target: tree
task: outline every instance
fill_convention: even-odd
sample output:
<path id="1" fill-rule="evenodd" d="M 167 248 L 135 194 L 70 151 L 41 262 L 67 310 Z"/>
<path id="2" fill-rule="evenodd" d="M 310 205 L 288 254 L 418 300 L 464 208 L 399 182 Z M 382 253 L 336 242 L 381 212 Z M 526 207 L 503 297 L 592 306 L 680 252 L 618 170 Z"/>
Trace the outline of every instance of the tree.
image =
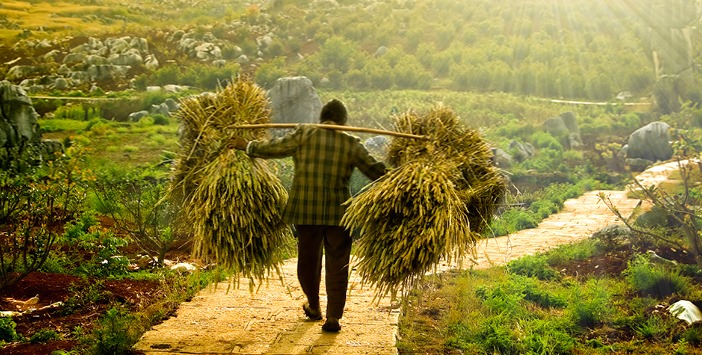
<path id="1" fill-rule="evenodd" d="M 59 156 L 41 166 L 32 166 L 23 172 L 11 168 L 0 171 L 0 290 L 15 285 L 30 273 L 42 267 L 51 252 L 58 237 L 63 230 L 63 225 L 74 218 L 82 210 L 85 197 L 85 182 L 91 178 L 90 171 L 81 169 L 79 165 L 81 154 L 78 148 L 74 148 L 65 155 Z M 14 151 L 6 155 L 23 159 L 20 151 Z"/>
<path id="2" fill-rule="evenodd" d="M 657 241 L 667 244 L 688 252 L 693 256 L 698 267 L 702 268 L 702 217 L 699 213 L 699 209 L 702 204 L 702 189 L 692 184 L 694 181 L 698 181 L 702 173 L 702 164 L 696 159 L 697 155 L 695 144 L 682 135 L 675 145 L 675 159 L 680 176 L 680 187 L 672 192 L 659 186 L 643 186 L 641 182 L 634 179 L 636 191 L 641 199 L 650 202 L 654 208 L 664 213 L 668 223 L 662 228 L 650 228 L 637 222 L 637 218 L 642 214 L 640 208 L 627 218 L 623 216 L 612 202 L 603 193 L 599 196 L 607 206 L 611 210 L 634 232 L 640 235 L 650 237 Z"/>
<path id="3" fill-rule="evenodd" d="M 165 181 L 138 171 L 122 174 L 115 172 L 105 172 L 92 184 L 92 188 L 101 204 L 101 210 L 111 216 L 115 223 L 115 227 L 129 236 L 131 240 L 157 264 L 162 265 L 167 252 L 176 238 L 171 226 L 175 216 L 174 209 L 171 203 L 165 198 L 167 185 Z"/>

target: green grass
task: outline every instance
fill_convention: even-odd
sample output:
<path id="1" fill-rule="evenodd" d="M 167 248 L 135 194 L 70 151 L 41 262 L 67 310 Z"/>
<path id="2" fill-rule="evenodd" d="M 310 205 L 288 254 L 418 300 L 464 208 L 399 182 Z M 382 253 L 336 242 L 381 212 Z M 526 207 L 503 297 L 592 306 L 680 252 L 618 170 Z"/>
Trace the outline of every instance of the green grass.
<path id="1" fill-rule="evenodd" d="M 40 119 L 38 122 L 43 132 L 80 132 L 84 130 L 88 127 L 89 122 L 69 119 Z"/>
<path id="2" fill-rule="evenodd" d="M 447 275 L 430 277 L 407 300 L 400 322 L 400 340 L 397 345 L 401 354 L 424 353 L 452 353 L 458 350 L 464 353 L 479 354 L 580 354 L 635 353 L 647 354 L 690 353 L 691 349 L 702 344 L 702 333 L 699 327 L 686 327 L 683 322 L 659 308 L 675 299 L 665 295 L 640 294 L 640 289 L 649 287 L 638 277 L 634 280 L 632 274 L 652 274 L 654 281 L 676 272 L 663 272 L 635 257 L 630 267 L 629 276 L 571 277 L 563 276 L 553 277 L 553 268 L 568 268 L 570 262 L 579 262 L 608 252 L 595 240 L 586 240 L 579 243 L 561 246 L 547 253 L 517 259 L 507 266 L 451 273 Z M 700 292 L 696 292 L 687 299 L 697 299 Z"/>

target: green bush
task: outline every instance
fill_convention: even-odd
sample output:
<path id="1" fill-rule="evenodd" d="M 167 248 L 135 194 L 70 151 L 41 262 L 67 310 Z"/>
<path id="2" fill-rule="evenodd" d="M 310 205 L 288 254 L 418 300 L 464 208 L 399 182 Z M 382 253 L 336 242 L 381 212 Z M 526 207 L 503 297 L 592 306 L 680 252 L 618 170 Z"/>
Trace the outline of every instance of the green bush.
<path id="1" fill-rule="evenodd" d="M 529 354 L 567 354 L 572 353 L 576 346 L 577 342 L 567 330 L 568 326 L 561 321 L 555 320 L 548 320 L 534 319 L 524 323 L 524 332 L 526 335 L 523 341 Z"/>
<path id="2" fill-rule="evenodd" d="M 558 273 L 548 265 L 547 258 L 545 255 L 539 254 L 540 255 L 525 256 L 515 260 L 511 261 L 507 264 L 507 270 L 512 274 L 530 277 L 535 277 L 541 280 L 553 280 L 558 278 Z"/>
<path id="3" fill-rule="evenodd" d="M 170 120 L 168 116 L 161 114 L 152 114 L 151 116 L 153 119 L 153 124 L 155 125 L 166 126 L 170 124 Z"/>
<path id="4" fill-rule="evenodd" d="M 91 281 L 87 278 L 83 278 L 81 282 L 77 284 L 72 284 L 66 286 L 72 295 L 61 306 L 60 313 L 64 315 L 68 315 L 79 312 L 87 308 L 105 301 L 107 300 L 107 291 L 105 291 L 104 282 L 100 280 Z"/>
<path id="5" fill-rule="evenodd" d="M 92 354 L 126 354 L 130 353 L 131 348 L 136 342 L 139 336 L 136 332 L 136 329 L 130 329 L 130 324 L 134 321 L 134 317 L 121 307 L 113 307 L 106 312 L 99 322 L 99 326 L 92 332 L 92 336 L 89 338 L 92 342 L 90 350 Z"/>
<path id="6" fill-rule="evenodd" d="M 88 121 L 92 119 L 101 117 L 101 112 L 99 106 L 89 106 L 81 104 L 66 104 L 68 105 L 58 106 L 54 113 L 54 119 L 63 120 L 69 119 L 74 120 Z"/>
<path id="7" fill-rule="evenodd" d="M 30 337 L 29 342 L 33 344 L 41 344 L 46 343 L 50 341 L 61 340 L 61 336 L 55 330 L 49 329 L 41 329 L 36 332 Z"/>
<path id="8" fill-rule="evenodd" d="M 128 172 L 107 169 L 101 172 L 91 186 L 99 209 L 106 211 L 115 220 L 115 229 L 126 233 L 137 246 L 157 263 L 162 264 L 166 253 L 177 236 L 171 231 L 171 224 L 175 215 L 172 205 L 164 198 L 167 186 L 167 180 L 159 176 L 161 172 L 149 169 L 140 169 Z"/>
<path id="9" fill-rule="evenodd" d="M 652 315 L 643 322 L 639 324 L 634 326 L 633 329 L 637 335 L 641 338 L 648 340 L 656 340 L 662 337 L 667 335 L 670 331 L 670 323 L 665 321 L 664 319 L 656 315 Z"/>
<path id="10" fill-rule="evenodd" d="M 645 255 L 637 255 L 633 260 L 629 262 L 627 268 L 624 272 L 627 281 L 632 288 L 643 295 L 664 298 L 673 294 L 686 295 L 690 287 L 690 281 L 675 269 L 668 268 L 664 266 L 653 264 Z"/>
<path id="11" fill-rule="evenodd" d="M 512 354 L 524 354 L 526 350 L 519 338 L 517 331 L 511 320 L 505 317 L 493 317 L 481 323 L 480 329 L 475 335 L 475 339 L 480 345 L 485 354 L 501 354 L 505 355 Z"/>
<path id="12" fill-rule="evenodd" d="M 16 324 L 11 318 L 7 317 L 0 317 L 0 341 L 9 342 L 15 341 L 18 337 L 18 334 L 16 332 Z"/>
<path id="13" fill-rule="evenodd" d="M 549 252 L 545 255 L 549 265 L 553 267 L 557 265 L 571 261 L 584 260 L 596 254 L 604 249 L 603 243 L 596 239 L 587 239 L 578 243 L 562 245 L 548 251 Z"/>
<path id="14" fill-rule="evenodd" d="M 40 168 L 30 167 L 28 171 L 14 171 L 12 167 L 0 171 L 0 229 L 9 232 L 5 236 L 0 248 L 0 289 L 13 286 L 32 271 L 39 270 L 52 252 L 59 237 L 60 226 L 72 220 L 82 212 L 86 181 L 92 175 L 80 165 L 81 154 L 79 150 L 71 149 L 63 156 L 58 156 L 53 160 L 48 161 Z"/>
<path id="15" fill-rule="evenodd" d="M 590 279 L 583 285 L 576 285 L 572 286 L 568 305 L 566 313 L 571 322 L 581 327 L 592 327 L 605 321 L 614 311 L 612 308 L 612 296 L 605 284 L 596 279 Z"/>

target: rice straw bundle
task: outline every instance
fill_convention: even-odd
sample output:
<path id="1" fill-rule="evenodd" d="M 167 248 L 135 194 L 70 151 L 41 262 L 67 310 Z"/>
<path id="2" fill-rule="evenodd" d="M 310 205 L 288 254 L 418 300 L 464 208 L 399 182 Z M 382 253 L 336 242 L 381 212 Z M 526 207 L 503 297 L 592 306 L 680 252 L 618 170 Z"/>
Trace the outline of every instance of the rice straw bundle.
<path id="1" fill-rule="evenodd" d="M 427 140 L 393 138 L 388 149 L 387 162 L 395 168 L 349 201 L 342 223 L 345 227 L 360 233 L 356 251 L 359 260 L 356 267 L 363 281 L 377 287 L 380 295 L 411 289 L 416 281 L 436 266 L 441 259 L 461 262 L 462 258 L 474 253 L 475 243 L 487 226 L 498 202 L 505 193 L 506 186 L 498 170 L 491 163 L 492 152 L 477 132 L 462 125 L 453 111 L 439 104 L 423 116 L 410 111 L 395 118 L 396 131 L 427 136 Z"/>
<path id="2" fill-rule="evenodd" d="M 213 262 L 235 274 L 242 274 L 251 280 L 251 290 L 256 281 L 264 279 L 282 263 L 286 248 L 291 247 L 292 235 L 287 225 L 281 221 L 282 211 L 287 200 L 287 192 L 280 181 L 269 168 L 265 160 L 249 158 L 244 152 L 230 148 L 231 136 L 236 135 L 253 140 L 265 137 L 265 130 L 238 130 L 232 127 L 240 124 L 265 123 L 269 120 L 270 113 L 265 93 L 252 82 L 239 80 L 213 94 L 203 95 L 183 100 L 177 115 L 182 125 L 181 149 L 169 195 L 180 207 L 178 225 L 180 230 L 193 236 L 193 254 L 197 257 Z"/>

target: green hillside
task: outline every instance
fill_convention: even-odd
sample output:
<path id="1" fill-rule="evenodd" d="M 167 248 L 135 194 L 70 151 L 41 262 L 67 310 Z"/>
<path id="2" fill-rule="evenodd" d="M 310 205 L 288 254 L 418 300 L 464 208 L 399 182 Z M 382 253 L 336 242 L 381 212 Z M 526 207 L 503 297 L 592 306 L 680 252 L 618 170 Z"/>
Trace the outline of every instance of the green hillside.
<path id="1" fill-rule="evenodd" d="M 651 95 L 658 75 L 680 75 L 676 67 L 664 68 L 669 58 L 657 59 L 665 71 L 657 73 L 654 53 L 688 53 L 693 60 L 699 56 L 698 31 L 693 28 L 698 21 L 691 1 L 677 1 L 673 4 L 661 0 L 631 1 L 579 0 L 567 1 L 545 0 L 510 1 L 506 0 L 356 1 L 345 0 L 289 1 L 253 1 L 245 4 L 238 1 L 150 1 L 85 0 L 63 2 L 49 6 L 48 1 L 9 1 L 0 5 L 0 34 L 3 38 L 1 74 L 9 69 L 8 62 L 16 58 L 29 57 L 36 51 L 17 39 L 53 38 L 61 41 L 73 36 L 72 44 L 81 36 L 109 37 L 126 35 L 147 37 L 160 62 L 180 65 L 180 76 L 165 64 L 155 72 L 131 71 L 140 86 L 164 84 L 167 80 L 198 86 L 216 85 L 216 79 L 207 83 L 195 82 L 183 73 L 183 65 L 205 66 L 182 55 L 166 39 L 176 31 L 190 31 L 215 38 L 221 43 L 223 59 L 235 67 L 234 71 L 252 74 L 260 85 L 269 86 L 281 75 L 306 75 L 318 86 L 334 90 L 443 89 L 460 91 L 503 92 L 553 98 L 608 101 L 624 90 L 632 93 L 634 101 Z M 666 31 L 670 28 L 682 28 L 687 37 L 677 39 Z M 685 99 L 699 99 L 697 88 L 684 90 Z M 251 63 L 239 64 L 233 61 L 242 54 L 251 59 Z"/>

